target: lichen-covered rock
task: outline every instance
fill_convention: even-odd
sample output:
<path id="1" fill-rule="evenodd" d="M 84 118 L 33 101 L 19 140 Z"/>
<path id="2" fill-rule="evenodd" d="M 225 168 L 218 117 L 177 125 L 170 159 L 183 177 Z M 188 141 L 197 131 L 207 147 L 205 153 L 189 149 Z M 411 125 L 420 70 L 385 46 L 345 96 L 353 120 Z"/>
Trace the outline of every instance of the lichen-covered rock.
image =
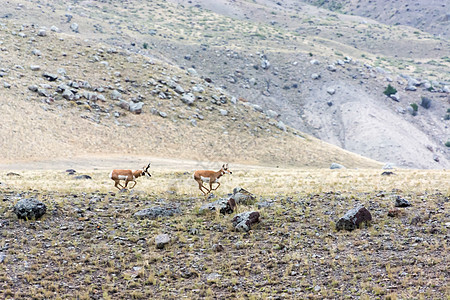
<path id="1" fill-rule="evenodd" d="M 339 230 L 345 229 L 346 230 L 351 231 L 355 229 L 365 222 L 366 223 L 370 222 L 372 219 L 372 217 L 370 213 L 366 208 L 362 206 L 358 206 L 350 210 L 341 218 L 340 218 L 336 224 L 336 229 Z"/>
<path id="2" fill-rule="evenodd" d="M 247 212 L 244 212 L 235 216 L 232 220 L 233 225 L 236 230 L 239 231 L 243 231 L 248 232 L 254 224 L 259 223 L 259 221 L 260 213 L 255 211 L 251 211 Z"/>
<path id="3" fill-rule="evenodd" d="M 16 205 L 14 207 L 14 212 L 17 216 L 19 219 L 23 219 L 27 220 L 32 219 L 38 219 L 43 216 L 46 212 L 47 208 L 45 204 L 35 199 L 23 199 L 19 201 L 18 201 Z"/>
<path id="4" fill-rule="evenodd" d="M 178 207 L 174 207 L 166 206 L 165 207 L 159 206 L 154 206 L 156 207 L 151 207 L 147 209 L 145 209 L 135 213 L 134 216 L 142 219 L 143 218 L 155 219 L 159 217 L 163 217 L 172 216 L 181 213 L 181 211 Z"/>

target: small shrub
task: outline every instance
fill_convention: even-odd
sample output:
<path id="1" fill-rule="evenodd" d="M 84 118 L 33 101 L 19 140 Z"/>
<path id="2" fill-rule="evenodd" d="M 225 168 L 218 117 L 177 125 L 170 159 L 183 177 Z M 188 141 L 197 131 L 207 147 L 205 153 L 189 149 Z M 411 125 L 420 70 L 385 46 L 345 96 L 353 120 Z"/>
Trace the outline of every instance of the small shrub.
<path id="1" fill-rule="evenodd" d="M 450 120 L 450 114 L 446 114 L 444 117 L 444 120 Z"/>
<path id="2" fill-rule="evenodd" d="M 418 110 L 418 105 L 415 103 L 411 103 L 410 105 L 413 109 L 414 112 L 417 112 Z"/>
<path id="3" fill-rule="evenodd" d="M 450 140 L 446 142 L 445 145 L 446 147 L 450 147 Z"/>
<path id="4" fill-rule="evenodd" d="M 397 90 L 389 84 L 388 85 L 384 92 L 383 92 L 386 96 L 390 96 L 397 93 Z"/>
<path id="5" fill-rule="evenodd" d="M 149 47 L 148 43 L 143 43 L 143 47 L 144 49 L 148 49 L 148 45 Z"/>

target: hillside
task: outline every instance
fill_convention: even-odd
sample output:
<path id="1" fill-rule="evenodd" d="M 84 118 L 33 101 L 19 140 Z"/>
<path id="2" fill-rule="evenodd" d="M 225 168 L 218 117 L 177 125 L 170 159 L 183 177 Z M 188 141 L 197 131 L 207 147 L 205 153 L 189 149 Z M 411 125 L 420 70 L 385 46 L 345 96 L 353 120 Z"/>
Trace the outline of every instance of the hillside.
<path id="1" fill-rule="evenodd" d="M 194 1 L 108 2 L 47 2 L 39 4 L 15 0 L 8 2 L 5 8 L 8 19 L 19 22 L 24 19 L 38 27 L 54 28 L 58 32 L 78 36 L 93 43 L 102 42 L 110 47 L 144 55 L 150 60 L 158 59 L 186 70 L 193 67 L 200 78 L 207 79 L 227 94 L 248 101 L 249 105 L 271 117 L 276 124 L 280 121 L 296 129 L 345 149 L 382 162 L 391 162 L 401 167 L 418 168 L 446 168 L 450 167 L 449 150 L 445 145 L 449 138 L 447 111 L 449 107 L 449 79 L 448 40 L 437 38 L 413 28 L 401 26 L 388 26 L 358 16 L 344 15 L 294 1 Z M 389 83 L 399 91 L 395 99 L 386 97 L 383 92 Z M 432 100 L 429 109 L 420 106 L 422 97 Z M 418 111 L 413 113 L 411 104 L 418 105 Z"/>
<path id="2" fill-rule="evenodd" d="M 166 63 L 127 51 L 88 41 L 31 25 L 16 25 L 9 23 L 1 26 L 2 55 L 1 59 L 2 77 L 0 112 L 1 162 L 65 158 L 90 155 L 138 155 L 208 161 L 223 161 L 275 165 L 314 167 L 328 167 L 333 161 L 350 167 L 380 167 L 378 163 L 330 145 L 290 128 L 258 111 L 251 105 L 235 98 L 196 75 L 194 70 L 187 71 Z"/>
<path id="3" fill-rule="evenodd" d="M 303 2 L 309 3 L 348 14 L 357 15 L 373 19 L 385 24 L 394 25 L 404 25 L 413 27 L 447 39 L 450 37 L 450 10 L 448 2 L 436 0 L 416 1 L 400 0 L 402 1 L 375 1 L 365 0 L 327 1 L 307 0 Z"/>

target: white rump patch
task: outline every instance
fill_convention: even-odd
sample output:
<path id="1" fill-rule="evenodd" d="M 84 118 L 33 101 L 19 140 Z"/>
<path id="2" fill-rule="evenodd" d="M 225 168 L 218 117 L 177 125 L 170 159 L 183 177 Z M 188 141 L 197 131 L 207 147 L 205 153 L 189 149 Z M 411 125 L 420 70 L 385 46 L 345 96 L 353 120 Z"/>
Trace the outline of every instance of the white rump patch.
<path id="1" fill-rule="evenodd" d="M 117 176 L 119 180 L 126 180 L 128 177 L 129 176 L 123 175 L 119 175 Z"/>
<path id="2" fill-rule="evenodd" d="M 112 179 L 112 176 L 113 172 L 111 171 L 109 175 L 109 178 Z"/>

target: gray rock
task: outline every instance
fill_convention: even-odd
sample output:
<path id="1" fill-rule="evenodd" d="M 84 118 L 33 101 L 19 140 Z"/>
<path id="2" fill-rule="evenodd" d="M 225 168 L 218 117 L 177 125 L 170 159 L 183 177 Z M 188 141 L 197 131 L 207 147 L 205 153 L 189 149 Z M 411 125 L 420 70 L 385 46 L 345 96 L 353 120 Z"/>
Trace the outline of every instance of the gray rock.
<path id="1" fill-rule="evenodd" d="M 270 63 L 269 61 L 265 59 L 266 60 L 262 60 L 261 63 L 261 68 L 266 70 L 270 67 Z"/>
<path id="2" fill-rule="evenodd" d="M 194 95 L 191 93 L 187 93 L 183 94 L 183 95 L 181 99 L 182 102 L 188 105 L 193 105 L 195 101 L 195 95 Z"/>
<path id="3" fill-rule="evenodd" d="M 397 102 L 399 102 L 400 98 L 399 94 L 397 93 L 393 94 L 392 95 L 391 93 L 390 98 Z"/>
<path id="4" fill-rule="evenodd" d="M 281 121 L 279 121 L 276 125 L 277 128 L 285 132 L 287 131 L 287 128 L 285 124 Z"/>
<path id="5" fill-rule="evenodd" d="M 91 180 L 92 178 L 92 177 L 88 175 L 84 175 L 85 174 L 81 175 L 78 175 L 73 178 L 79 180 L 84 179 Z"/>
<path id="6" fill-rule="evenodd" d="M 260 213 L 255 211 L 247 211 L 249 212 L 244 212 L 237 215 L 232 219 L 232 223 L 235 229 L 235 230 L 248 232 L 254 224 L 260 223 L 259 222 Z"/>
<path id="7" fill-rule="evenodd" d="M 238 204 L 251 205 L 255 203 L 256 199 L 256 198 L 253 194 L 246 190 L 240 187 L 237 187 L 233 189 L 233 193 L 230 199 L 233 199 L 234 203 Z"/>
<path id="8" fill-rule="evenodd" d="M 314 73 L 312 74 L 311 75 L 311 79 L 316 80 L 317 80 L 322 76 L 320 74 Z"/>
<path id="9" fill-rule="evenodd" d="M 49 81 L 55 81 L 59 78 L 58 77 L 57 75 L 45 72 L 42 76 Z"/>
<path id="10" fill-rule="evenodd" d="M 268 117 L 271 118 L 275 119 L 276 118 L 279 116 L 279 115 L 280 114 L 275 111 L 272 110 L 268 110 L 265 112 Z"/>
<path id="11" fill-rule="evenodd" d="M 333 163 L 330 165 L 330 169 L 345 169 L 345 166 L 342 165 L 337 163 Z"/>
<path id="12" fill-rule="evenodd" d="M 144 104 L 145 103 L 141 102 L 136 103 L 132 101 L 130 101 L 129 104 L 129 108 L 130 112 L 134 113 L 135 114 L 141 114 L 142 112 L 142 108 Z"/>
<path id="13" fill-rule="evenodd" d="M 110 96 L 112 100 L 119 100 L 122 96 L 120 92 L 116 90 L 114 90 L 112 91 Z"/>
<path id="14" fill-rule="evenodd" d="M 30 85 L 32 86 L 28 86 L 28 89 L 33 92 L 37 92 L 38 90 L 38 86 L 36 85 Z"/>
<path id="15" fill-rule="evenodd" d="M 256 104 L 254 104 L 253 107 L 256 111 L 261 112 L 263 112 L 263 108 L 260 106 Z"/>
<path id="16" fill-rule="evenodd" d="M 399 196 L 396 196 L 395 203 L 395 207 L 407 207 L 411 206 L 410 202 L 407 200 Z"/>
<path id="17" fill-rule="evenodd" d="M 30 68 L 32 71 L 39 71 L 41 69 L 39 65 L 31 65 Z"/>
<path id="18" fill-rule="evenodd" d="M 156 207 L 151 207 L 140 211 L 135 213 L 134 216 L 138 218 L 144 219 L 145 218 L 151 219 L 155 219 L 159 217 L 167 217 L 172 216 L 176 214 L 180 214 L 181 210 L 177 207 L 169 206 L 154 206 Z"/>
<path id="19" fill-rule="evenodd" d="M 335 94 L 336 90 L 333 88 L 328 88 L 327 91 L 328 94 L 333 95 Z"/>
<path id="20" fill-rule="evenodd" d="M 45 29 L 39 29 L 38 33 L 36 34 L 39 36 L 44 37 L 48 34 L 47 33 Z"/>
<path id="21" fill-rule="evenodd" d="M 418 89 L 413 85 L 408 85 L 405 89 L 405 90 L 410 91 L 415 91 Z"/>
<path id="22" fill-rule="evenodd" d="M 163 118 L 167 118 L 168 114 L 167 116 L 167 113 L 160 111 L 158 112 L 159 116 L 161 116 Z"/>
<path id="23" fill-rule="evenodd" d="M 442 89 L 443 92 L 446 93 L 450 93 L 450 87 L 448 86 L 444 86 Z"/>
<path id="24" fill-rule="evenodd" d="M 333 65 L 328 65 L 327 68 L 328 71 L 335 72 L 337 70 L 335 66 Z"/>
<path id="25" fill-rule="evenodd" d="M 14 212 L 20 220 L 21 219 L 29 220 L 32 219 L 38 219 L 43 216 L 46 212 L 47 208 L 45 204 L 35 199 L 22 199 L 18 201 L 14 207 Z"/>
<path id="26" fill-rule="evenodd" d="M 78 33 L 79 33 L 79 25 L 76 23 L 72 23 L 70 26 L 70 28 L 73 32 Z"/>
<path id="27" fill-rule="evenodd" d="M 11 88 L 11 84 L 5 81 L 3 83 L 4 88 Z"/>
<path id="28" fill-rule="evenodd" d="M 160 234 L 155 237 L 155 242 L 156 248 L 160 249 L 164 249 L 165 246 L 170 243 L 171 240 L 169 235 L 167 234 Z"/>
<path id="29" fill-rule="evenodd" d="M 310 64 L 313 65 L 318 65 L 321 63 L 317 60 L 314 59 L 310 61 Z"/>
<path id="30" fill-rule="evenodd" d="M 51 26 L 50 30 L 54 32 L 59 32 L 59 28 L 54 25 L 52 26 Z"/>
<path id="31" fill-rule="evenodd" d="M 227 116 L 228 115 L 228 111 L 224 109 L 220 109 L 219 111 L 222 116 Z"/>
<path id="32" fill-rule="evenodd" d="M 369 211 L 363 206 L 359 206 L 350 210 L 341 218 L 340 218 L 336 224 L 336 228 L 338 231 L 344 229 L 350 231 L 351 231 L 359 227 L 361 224 L 366 223 L 372 221 L 372 217 Z"/>
<path id="33" fill-rule="evenodd" d="M 41 56 L 42 55 L 41 51 L 37 49 L 33 49 L 32 52 L 33 55 L 37 56 Z"/>
<path id="34" fill-rule="evenodd" d="M 197 71 L 193 68 L 188 68 L 187 70 L 190 75 L 193 76 L 198 76 L 198 75 Z"/>
<path id="35" fill-rule="evenodd" d="M 430 98 L 426 97 L 422 97 L 421 100 L 421 101 L 420 105 L 426 109 L 429 109 L 431 107 L 432 101 Z"/>
<path id="36" fill-rule="evenodd" d="M 222 214 L 232 214 L 235 206 L 228 199 L 223 198 L 216 201 L 202 205 L 199 210 L 199 214 L 203 214 L 207 212 L 219 211 Z"/>

